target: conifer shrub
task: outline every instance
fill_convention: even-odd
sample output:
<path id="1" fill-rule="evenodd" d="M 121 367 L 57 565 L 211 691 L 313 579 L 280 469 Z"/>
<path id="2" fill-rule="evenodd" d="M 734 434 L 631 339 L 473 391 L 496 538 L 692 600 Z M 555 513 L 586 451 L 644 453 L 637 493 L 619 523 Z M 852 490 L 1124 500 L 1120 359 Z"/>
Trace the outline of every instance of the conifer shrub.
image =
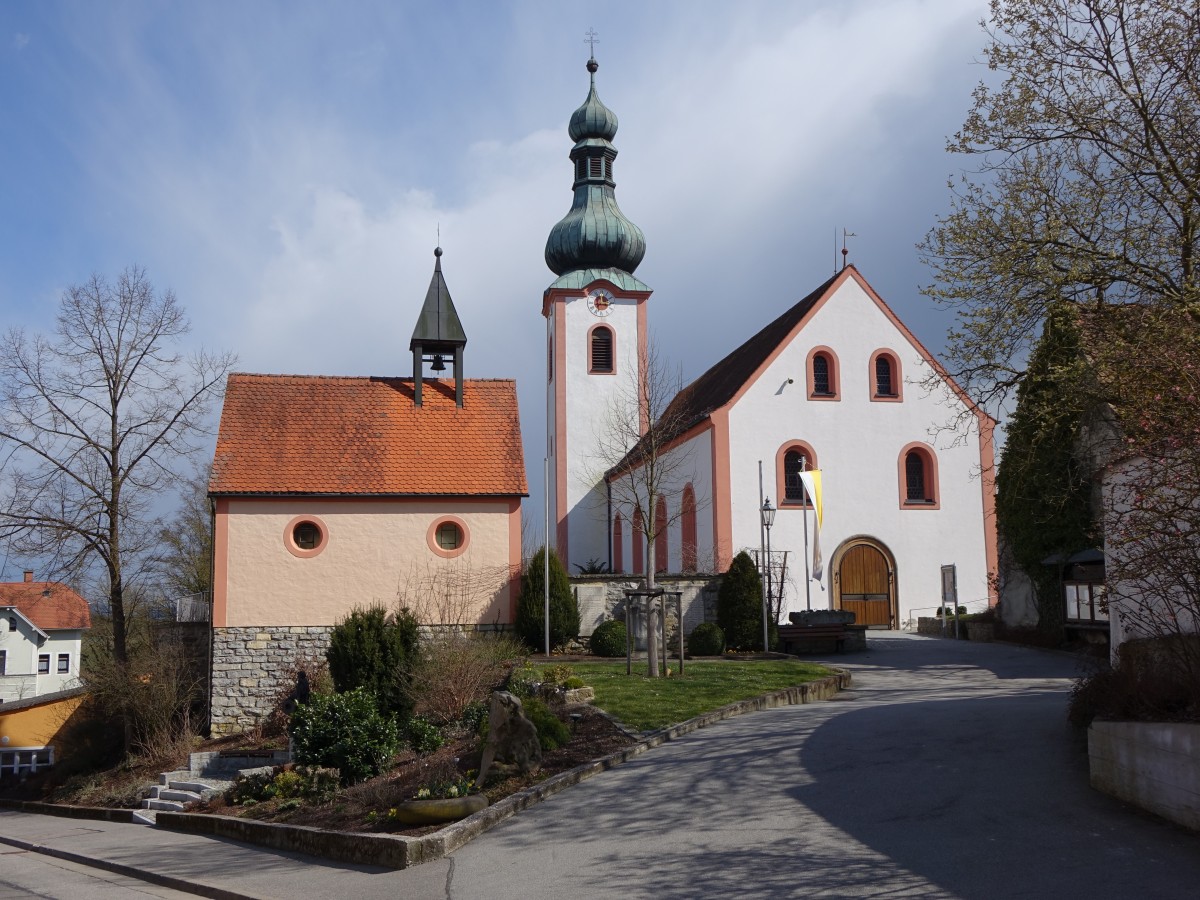
<path id="1" fill-rule="evenodd" d="M 762 585 L 756 566 L 748 553 L 742 551 L 733 560 L 720 585 L 717 604 L 717 625 L 724 631 L 726 645 L 730 648 L 745 651 L 762 649 Z"/>
<path id="2" fill-rule="evenodd" d="M 363 688 L 375 696 L 382 710 L 406 718 L 410 715 L 409 667 L 418 650 L 418 622 L 407 609 L 392 614 L 381 606 L 355 609 L 333 629 L 326 655 L 332 680 L 338 693 Z"/>
<path id="3" fill-rule="evenodd" d="M 568 743 L 571 737 L 569 728 L 558 718 L 545 702 L 537 698 L 530 698 L 523 701 L 523 707 L 525 715 L 534 725 L 537 731 L 539 743 L 544 751 L 551 751 Z"/>
<path id="4" fill-rule="evenodd" d="M 308 703 L 299 706 L 293 715 L 290 727 L 295 761 L 306 765 L 339 769 L 344 784 L 357 782 L 377 775 L 389 766 L 400 745 L 400 732 L 395 716 L 380 711 L 373 693 L 364 687 L 330 695 L 313 695 Z"/>
<path id="5" fill-rule="evenodd" d="M 545 609 L 545 546 L 533 557 L 522 577 L 522 587 L 518 602 L 515 626 L 516 634 L 526 646 L 536 652 L 544 649 Z M 580 613 L 565 570 L 557 554 L 551 549 L 549 566 L 550 582 L 550 648 L 560 647 L 570 640 L 578 636 L 580 628 Z"/>
<path id="6" fill-rule="evenodd" d="M 627 651 L 627 633 L 625 623 L 614 619 L 605 621 L 596 627 L 591 636 L 589 642 L 590 651 L 593 655 L 608 658 L 625 656 Z"/>
<path id="7" fill-rule="evenodd" d="M 690 656 L 715 656 L 720 655 L 724 652 L 725 644 L 725 634 L 718 624 L 706 622 L 697 626 L 687 638 L 687 650 Z"/>

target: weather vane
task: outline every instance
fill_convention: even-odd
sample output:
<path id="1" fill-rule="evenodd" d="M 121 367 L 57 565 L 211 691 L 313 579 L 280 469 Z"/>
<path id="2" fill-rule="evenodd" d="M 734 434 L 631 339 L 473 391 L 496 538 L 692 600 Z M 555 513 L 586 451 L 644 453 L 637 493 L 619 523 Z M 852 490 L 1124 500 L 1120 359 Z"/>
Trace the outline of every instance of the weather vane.
<path id="1" fill-rule="evenodd" d="M 593 58 L 594 56 L 594 45 L 599 42 L 598 38 L 598 34 L 591 25 L 586 33 L 585 42 L 589 44 L 590 53 Z"/>

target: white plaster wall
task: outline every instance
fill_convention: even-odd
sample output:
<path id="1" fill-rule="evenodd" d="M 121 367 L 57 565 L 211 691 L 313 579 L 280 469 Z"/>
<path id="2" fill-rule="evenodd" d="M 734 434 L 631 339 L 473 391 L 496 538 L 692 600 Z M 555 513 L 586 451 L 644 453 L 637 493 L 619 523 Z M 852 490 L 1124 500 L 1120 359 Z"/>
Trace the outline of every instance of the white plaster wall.
<path id="1" fill-rule="evenodd" d="M 459 500 L 428 501 L 256 500 L 229 500 L 226 619 L 225 626 L 332 625 L 357 606 L 380 604 L 394 609 L 399 589 L 428 581 L 433 573 L 456 569 L 471 579 L 471 596 L 478 598 L 469 621 L 484 624 L 509 622 L 510 526 L 519 530 L 519 516 L 509 516 L 509 501 Z M 285 546 L 285 530 L 293 518 L 301 515 L 318 517 L 329 530 L 324 551 L 310 558 L 297 558 Z M 426 537 L 431 524 L 448 514 L 464 520 L 471 537 L 466 551 L 455 559 L 444 559 L 431 551 Z M 428 621 L 429 610 L 416 609 Z M 431 609 L 438 599 L 431 598 L 428 604 Z"/>
<path id="2" fill-rule="evenodd" d="M 590 312 L 582 295 L 565 303 L 564 313 L 566 321 L 565 358 L 560 365 L 566 372 L 566 424 L 567 454 L 566 503 L 568 519 L 568 572 L 575 573 L 575 565 L 593 559 L 608 560 L 608 506 L 602 474 L 620 458 L 605 458 L 598 445 L 598 438 L 608 427 L 614 406 L 622 401 L 633 402 L 638 364 L 638 317 L 636 301 L 615 295 L 608 317 L 597 317 Z M 615 342 L 615 371 L 613 375 L 588 374 L 588 333 L 596 324 L 605 324 L 613 330 Z"/>
<path id="3" fill-rule="evenodd" d="M 916 610 L 939 604 L 941 565 L 957 564 L 959 600 L 979 608 L 988 596 L 986 553 L 978 435 L 973 418 L 970 434 L 933 438 L 930 433 L 962 409 L 961 401 L 943 395 L 927 396 L 920 383 L 931 367 L 853 279 L 848 279 L 729 412 L 733 550 L 759 547 L 758 460 L 763 462 L 765 492 L 777 506 L 776 451 L 789 440 L 803 440 L 812 446 L 823 474 L 825 516 L 821 542 L 827 566 L 822 590 L 812 584 L 812 608 L 830 607 L 834 552 L 843 541 L 863 534 L 884 543 L 896 557 L 900 622 L 916 616 Z M 902 448 L 915 440 L 933 444 L 938 461 L 941 509 L 900 509 L 897 461 Z M 804 609 L 802 513 L 797 509 L 780 509 L 771 533 L 772 551 L 790 550 L 789 567 L 797 583 L 787 597 L 787 610 Z M 813 346 L 830 346 L 838 356 L 841 401 L 811 401 L 806 398 L 806 357 Z M 873 351 L 890 348 L 902 362 L 903 402 L 871 402 L 868 366 Z"/>
<path id="4" fill-rule="evenodd" d="M 18 630 L 14 632 L 5 631 L 0 636 L 0 649 L 7 650 L 5 676 L 0 679 L 0 698 L 9 701 L 52 693 L 78 686 L 82 631 L 77 629 L 52 630 L 40 644 L 22 620 L 18 619 Z M 38 656 L 48 654 L 50 658 L 50 671 L 48 675 L 37 675 Z M 69 671 L 64 674 L 57 673 L 58 655 L 65 652 L 69 657 Z"/>
<path id="5" fill-rule="evenodd" d="M 1147 571 L 1142 578 L 1122 578 L 1125 559 L 1137 560 L 1143 553 L 1153 559 L 1162 552 L 1141 544 L 1132 536 L 1124 535 L 1123 519 L 1130 511 L 1129 495 L 1141 485 L 1152 483 L 1152 479 L 1162 478 L 1162 469 L 1148 465 L 1142 458 L 1119 461 L 1105 471 L 1101 484 L 1102 507 L 1105 524 L 1106 583 L 1110 617 L 1110 650 L 1115 663 L 1121 643 L 1130 640 L 1200 632 L 1200 603 L 1187 566 L 1176 569 L 1169 566 L 1158 572 Z"/>
<path id="6" fill-rule="evenodd" d="M 667 570 L 670 574 L 683 572 L 682 549 L 682 521 L 680 515 L 684 487 L 691 482 L 696 498 L 697 572 L 712 572 L 714 568 L 712 548 L 714 543 L 712 501 L 712 447 L 711 432 L 704 431 L 675 447 L 663 455 L 661 492 L 666 496 L 668 507 L 668 555 Z M 619 503 L 616 499 L 632 497 L 631 488 L 614 486 L 614 507 L 621 511 L 624 531 L 623 572 L 632 573 L 632 503 Z M 645 495 L 645 485 L 637 487 L 638 494 Z"/>

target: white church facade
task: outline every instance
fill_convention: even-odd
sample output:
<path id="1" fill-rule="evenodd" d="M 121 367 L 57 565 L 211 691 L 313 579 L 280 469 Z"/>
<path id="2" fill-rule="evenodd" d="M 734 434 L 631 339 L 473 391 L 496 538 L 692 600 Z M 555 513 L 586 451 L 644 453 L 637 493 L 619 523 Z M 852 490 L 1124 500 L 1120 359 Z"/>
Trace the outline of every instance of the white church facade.
<path id="1" fill-rule="evenodd" d="M 976 609 L 995 603 L 994 421 L 965 394 L 853 266 L 848 265 L 734 350 L 665 404 L 666 434 L 653 511 L 627 500 L 639 492 L 621 489 L 630 467 L 597 454 L 599 428 L 611 427 L 613 415 L 646 431 L 649 417 L 635 412 L 638 391 L 646 388 L 650 288 L 633 275 L 645 252 L 645 239 L 616 206 L 612 171 L 617 120 L 595 94 L 595 60 L 588 60 L 593 82 L 587 99 L 570 120 L 575 176 L 573 209 L 550 232 L 545 259 L 558 278 L 545 292 L 542 310 L 547 322 L 549 499 L 557 548 L 572 572 L 601 563 L 614 573 L 643 574 L 651 554 L 639 527 L 647 515 L 662 523 L 655 545 L 656 569 L 665 573 L 722 572 L 740 549 L 758 552 L 764 540 L 760 511 L 765 498 L 777 509 L 769 536 L 776 576 L 786 559 L 785 611 L 832 608 L 853 610 L 860 624 L 897 628 L 941 603 L 944 567 L 954 567 L 958 600 Z M 814 511 L 798 476 L 804 469 L 820 469 L 823 483 L 822 578 L 806 582 L 804 571 L 817 530 Z"/>

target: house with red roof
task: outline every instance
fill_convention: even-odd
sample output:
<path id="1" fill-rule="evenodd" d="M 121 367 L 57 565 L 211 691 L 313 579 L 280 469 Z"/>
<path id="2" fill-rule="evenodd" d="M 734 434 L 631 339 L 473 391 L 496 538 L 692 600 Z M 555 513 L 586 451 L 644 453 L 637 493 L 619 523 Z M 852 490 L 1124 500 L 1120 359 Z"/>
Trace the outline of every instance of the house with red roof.
<path id="1" fill-rule="evenodd" d="M 515 381 L 464 378 L 462 361 L 466 338 L 443 277 L 439 247 L 432 280 L 412 340 L 413 378 L 232 374 L 228 380 L 209 490 L 214 519 L 212 727 L 217 734 L 250 728 L 268 709 L 283 674 L 299 656 L 322 657 L 332 627 L 358 606 L 410 607 L 426 626 L 499 628 L 514 622 L 521 557 L 521 501 L 527 491 Z M 454 378 L 438 377 L 451 365 Z"/>
<path id="2" fill-rule="evenodd" d="M 0 703 L 7 704 L 61 692 L 78 686 L 82 635 L 90 626 L 90 612 L 86 601 L 70 587 L 59 582 L 34 581 L 34 572 L 26 571 L 22 582 L 0 584 Z"/>

